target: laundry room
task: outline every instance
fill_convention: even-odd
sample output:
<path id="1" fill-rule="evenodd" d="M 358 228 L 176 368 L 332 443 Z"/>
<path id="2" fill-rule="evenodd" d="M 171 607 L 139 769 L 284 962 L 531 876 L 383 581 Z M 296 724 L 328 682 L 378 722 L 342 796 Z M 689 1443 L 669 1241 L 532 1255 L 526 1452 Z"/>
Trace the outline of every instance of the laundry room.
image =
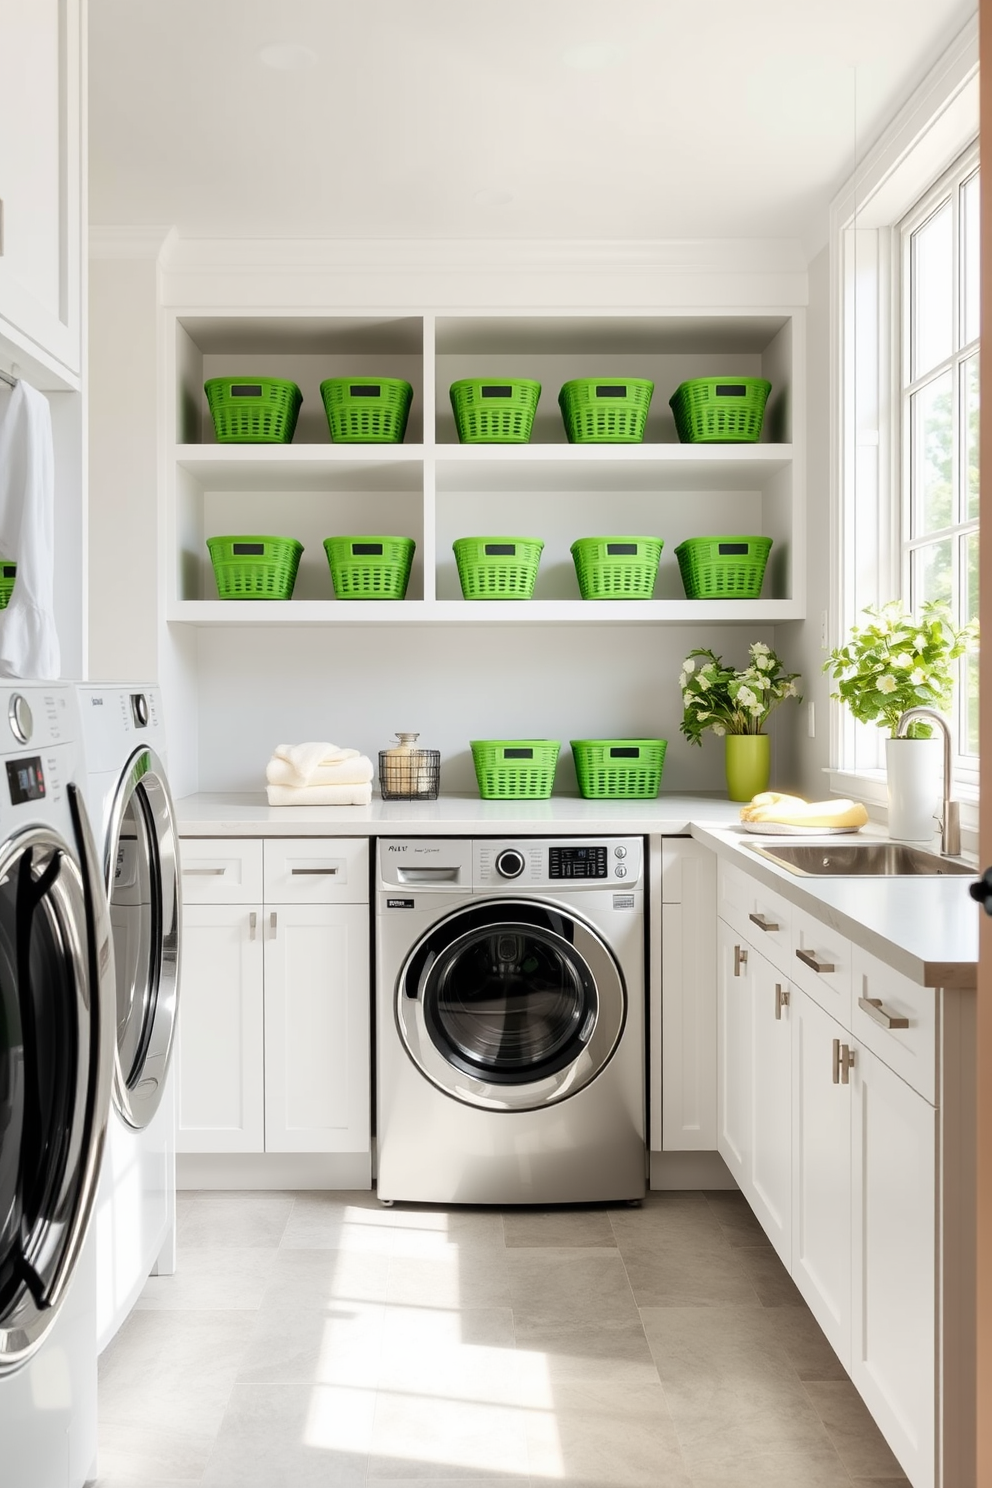
<path id="1" fill-rule="evenodd" d="M 0 717 L 7 717 L 0 799 L 0 1488 L 276 1488 L 323 1484 L 434 1488 L 793 1488 L 980 1488 L 992 1479 L 992 1318 L 982 1274 L 992 1215 L 992 1024 L 982 1009 L 992 821 L 981 804 L 980 724 L 992 728 L 977 641 L 992 572 L 981 551 L 980 291 L 989 234 L 979 192 L 984 0 L 839 0 L 836 5 L 510 2 L 486 13 L 439 0 L 358 8 L 332 0 L 35 0 L 0 7 L 0 92 L 10 121 L 0 153 Z"/>

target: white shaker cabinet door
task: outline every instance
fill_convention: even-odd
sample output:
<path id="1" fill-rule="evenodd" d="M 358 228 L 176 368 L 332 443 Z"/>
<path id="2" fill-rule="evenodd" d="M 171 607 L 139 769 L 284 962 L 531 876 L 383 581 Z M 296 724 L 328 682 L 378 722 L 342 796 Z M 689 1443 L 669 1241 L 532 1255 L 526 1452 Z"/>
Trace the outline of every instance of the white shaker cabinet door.
<path id="1" fill-rule="evenodd" d="M 749 955 L 752 1018 L 751 1069 L 752 1111 L 750 1184 L 746 1194 L 765 1231 L 786 1267 L 791 1269 L 792 1181 L 792 1122 L 791 1099 L 792 1065 L 792 988 L 781 971 L 752 949 Z"/>
<path id="2" fill-rule="evenodd" d="M 661 1021 L 661 1100 L 652 1081 L 652 1150 L 713 1150 L 716 1145 L 716 1007 L 715 894 L 716 866 L 714 853 L 697 843 L 680 839 L 674 848 L 665 842 L 665 866 L 674 877 L 673 858 L 678 868 L 680 903 L 662 903 L 661 996 L 652 1002 L 652 1018 Z M 655 1128 L 656 1112 L 661 1121 Z"/>
<path id="3" fill-rule="evenodd" d="M 793 1042 L 792 1203 L 792 1277 L 845 1368 L 851 1368 L 851 1086 L 842 1082 L 844 1053 L 853 1043 L 851 1036 L 810 997 L 794 987 L 791 1008 Z"/>
<path id="4" fill-rule="evenodd" d="M 368 908 L 364 905 L 265 905 L 265 1062 L 266 1150 L 286 1152 L 367 1152 L 370 1145 L 370 1017 Z"/>
<path id="5" fill-rule="evenodd" d="M 183 906 L 183 961 L 178 1026 L 178 1151 L 194 1153 L 258 1153 L 264 1149 L 263 965 L 260 905 L 192 905 Z"/>
<path id="6" fill-rule="evenodd" d="M 16 359 L 16 350 L 39 351 L 74 375 L 80 372 L 81 108 L 80 95 L 80 0 L 0 0 L 0 98 L 3 102 L 4 124 L 0 134 L 0 342 L 6 340 L 9 359 Z"/>
<path id="7" fill-rule="evenodd" d="M 742 937 L 722 920 L 717 921 L 717 1148 L 742 1191 L 749 1193 L 751 1165 L 751 1053 L 752 1029 L 750 951 Z"/>
<path id="8" fill-rule="evenodd" d="M 937 1111 L 870 1051 L 859 1044 L 851 1080 L 853 1128 L 853 1344 L 850 1371 L 853 1380 L 914 1488 L 931 1488 L 935 1480 L 935 1402 L 936 1396 L 935 1319 L 935 1164 L 937 1129 Z"/>

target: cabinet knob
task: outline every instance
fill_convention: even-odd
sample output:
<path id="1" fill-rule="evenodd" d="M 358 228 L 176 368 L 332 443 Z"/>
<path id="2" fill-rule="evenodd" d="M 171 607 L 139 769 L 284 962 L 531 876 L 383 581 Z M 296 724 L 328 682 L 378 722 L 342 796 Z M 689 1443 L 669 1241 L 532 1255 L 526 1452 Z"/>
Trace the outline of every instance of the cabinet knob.
<path id="1" fill-rule="evenodd" d="M 806 951 L 798 947 L 795 952 L 797 958 L 815 972 L 820 973 L 830 973 L 835 971 L 835 965 L 818 959 L 815 953 Z"/>
<path id="2" fill-rule="evenodd" d="M 768 920 L 764 915 L 758 912 L 750 912 L 748 918 L 764 932 L 777 932 L 780 928 L 779 924 Z"/>
<path id="3" fill-rule="evenodd" d="M 256 939 L 257 919 L 257 912 L 251 911 L 249 915 L 249 937 L 252 941 Z"/>
<path id="4" fill-rule="evenodd" d="M 275 938 L 277 931 L 277 912 L 273 910 L 270 915 L 270 925 L 273 938 Z"/>
<path id="5" fill-rule="evenodd" d="M 875 1022 L 885 1029 L 909 1029 L 909 1018 L 890 1013 L 884 1006 L 881 1000 L 867 997 L 858 997 L 858 1006 Z"/>
<path id="6" fill-rule="evenodd" d="M 790 1002 L 790 993 L 788 989 L 783 987 L 780 983 L 775 983 L 775 1016 L 776 1020 L 781 1020 L 783 1007 L 789 1006 Z"/>
<path id="7" fill-rule="evenodd" d="M 747 949 L 735 944 L 734 949 L 734 976 L 738 978 L 741 974 L 741 968 L 746 965 L 748 953 Z"/>
<path id="8" fill-rule="evenodd" d="M 846 1044 L 842 1044 L 837 1038 L 832 1040 L 832 1083 L 849 1085 L 849 1074 L 855 1063 L 855 1051 Z"/>

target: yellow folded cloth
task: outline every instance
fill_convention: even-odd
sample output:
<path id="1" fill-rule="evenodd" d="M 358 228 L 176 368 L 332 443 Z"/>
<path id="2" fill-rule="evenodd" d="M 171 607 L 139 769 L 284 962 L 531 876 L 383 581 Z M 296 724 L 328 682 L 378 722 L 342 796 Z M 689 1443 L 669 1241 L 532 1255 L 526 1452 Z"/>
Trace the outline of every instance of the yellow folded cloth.
<path id="1" fill-rule="evenodd" d="M 868 822 L 868 814 L 863 804 L 842 798 L 810 803 L 799 797 L 775 792 L 765 792 L 757 795 L 741 809 L 740 817 L 742 821 L 758 822 L 809 827 L 860 827 Z"/>
<path id="2" fill-rule="evenodd" d="M 363 784 L 372 780 L 374 772 L 371 762 L 366 756 L 356 755 L 356 757 L 330 764 L 315 767 L 309 776 L 304 777 L 284 758 L 273 756 L 266 765 L 266 777 L 268 784 L 290 787 L 345 785 Z"/>

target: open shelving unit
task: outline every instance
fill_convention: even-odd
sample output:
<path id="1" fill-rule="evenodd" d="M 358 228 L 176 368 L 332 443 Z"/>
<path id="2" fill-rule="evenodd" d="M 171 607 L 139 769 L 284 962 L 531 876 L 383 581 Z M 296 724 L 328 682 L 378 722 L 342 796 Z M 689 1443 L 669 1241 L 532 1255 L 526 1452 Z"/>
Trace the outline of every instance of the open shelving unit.
<path id="1" fill-rule="evenodd" d="M 771 314 L 523 315 L 322 316 L 173 314 L 172 405 L 168 408 L 166 617 L 171 623 L 204 626 L 366 624 L 515 624 L 768 623 L 803 618 L 804 499 L 802 310 Z M 686 445 L 678 443 L 667 398 L 689 376 L 759 374 L 773 382 L 760 444 Z M 218 445 L 202 385 L 216 375 L 290 377 L 300 385 L 304 401 L 292 445 Z M 560 384 L 575 376 L 648 376 L 656 385 L 644 443 L 636 445 L 569 445 L 556 401 Z M 401 445 L 336 445 L 331 443 L 318 385 L 328 375 L 404 376 L 415 388 L 406 442 Z M 292 601 L 218 600 L 205 539 L 225 531 L 296 536 L 305 546 Z M 673 550 L 683 537 L 758 532 L 774 539 L 762 594 L 757 600 L 686 600 Z M 535 376 L 543 385 L 531 444 L 460 445 L 447 389 L 458 377 L 504 377 Z M 665 542 L 654 597 L 641 601 L 582 601 L 568 547 L 576 537 L 611 534 L 656 535 Z M 405 601 L 337 601 L 322 544 L 327 535 L 402 533 L 418 545 Z M 539 536 L 545 544 L 534 597 L 531 601 L 464 601 L 451 548 L 454 538 L 473 535 Z"/>

